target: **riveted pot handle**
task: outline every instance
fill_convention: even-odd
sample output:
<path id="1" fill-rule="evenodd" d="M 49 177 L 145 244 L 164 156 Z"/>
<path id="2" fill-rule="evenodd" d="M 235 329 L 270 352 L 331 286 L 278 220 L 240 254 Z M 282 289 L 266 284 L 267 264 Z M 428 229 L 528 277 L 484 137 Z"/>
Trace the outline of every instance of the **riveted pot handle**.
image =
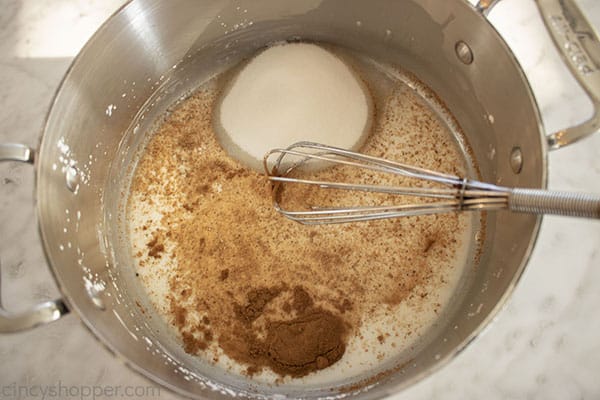
<path id="1" fill-rule="evenodd" d="M 0 333 L 7 333 L 30 329 L 36 326 L 46 324 L 57 320 L 68 313 L 68 309 L 62 299 L 44 302 L 35 306 L 28 310 L 18 313 L 11 313 L 3 308 L 0 295 Z M 33 164 L 34 160 L 34 150 L 22 144 L 0 144 L 0 162 L 7 161 L 15 161 Z"/>
<path id="2" fill-rule="evenodd" d="M 573 0 L 536 0 L 539 9 L 547 28 L 551 35 L 564 60 L 592 102 L 594 109 L 592 117 L 578 125 L 548 135 L 548 144 L 551 149 L 556 149 L 572 143 L 589 135 L 600 131 L 600 39 L 577 5 Z"/>
<path id="3" fill-rule="evenodd" d="M 557 149 L 577 141 L 592 134 L 600 131 L 600 38 L 577 5 L 574 0 L 535 0 L 543 20 L 552 38 L 564 61 L 590 99 L 594 108 L 592 117 L 577 125 L 552 133 L 548 135 L 548 144 L 550 149 Z M 480 0 L 475 7 L 486 16 L 500 0 Z"/>

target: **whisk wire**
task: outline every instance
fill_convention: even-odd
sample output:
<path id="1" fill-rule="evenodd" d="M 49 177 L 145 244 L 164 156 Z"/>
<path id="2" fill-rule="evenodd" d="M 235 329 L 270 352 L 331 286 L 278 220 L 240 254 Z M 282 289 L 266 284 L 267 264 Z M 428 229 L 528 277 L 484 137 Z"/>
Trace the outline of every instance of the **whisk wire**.
<path id="1" fill-rule="evenodd" d="M 264 162 L 265 172 L 273 183 L 273 200 L 276 211 L 293 220 L 309 225 L 364 221 L 410 216 L 445 213 L 453 211 L 484 210 L 496 210 L 508 207 L 510 190 L 494 185 L 401 163 L 334 147 L 311 142 L 298 142 L 285 149 L 274 149 L 265 155 Z M 436 199 L 436 201 L 413 204 L 335 207 L 327 207 L 311 206 L 309 210 L 287 210 L 280 205 L 280 198 L 283 184 L 315 185 L 323 189 L 349 190 Z M 447 187 L 413 187 L 325 181 L 290 176 L 293 172 L 311 161 L 317 161 L 359 168 L 372 171 L 395 174 L 410 178 L 418 179 L 440 184 Z M 274 155 L 278 155 L 270 168 L 269 161 Z"/>
<path id="2" fill-rule="evenodd" d="M 275 163 L 275 167 L 280 167 L 284 156 L 298 156 L 303 158 L 292 164 L 283 175 L 287 175 L 292 170 L 296 168 L 310 160 L 320 160 L 380 172 L 395 173 L 403 176 L 431 181 L 446 184 L 456 184 L 457 177 L 452 175 L 447 174 L 401 163 L 373 156 L 358 153 L 343 149 L 311 142 L 298 142 L 285 149 L 274 149 L 265 155 L 264 162 L 264 166 L 265 170 L 269 176 L 275 176 L 279 169 L 269 171 L 267 161 L 272 154 L 280 153 L 280 155 Z M 317 150 L 320 152 L 312 153 L 307 150 Z M 354 160 L 349 162 L 347 159 Z"/>

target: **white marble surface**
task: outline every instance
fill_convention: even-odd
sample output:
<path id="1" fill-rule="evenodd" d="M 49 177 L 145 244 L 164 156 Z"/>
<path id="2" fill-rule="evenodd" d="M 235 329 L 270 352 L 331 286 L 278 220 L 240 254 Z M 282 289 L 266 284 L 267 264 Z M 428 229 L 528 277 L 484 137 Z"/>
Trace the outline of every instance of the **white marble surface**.
<path id="1" fill-rule="evenodd" d="M 540 236 L 529 265 L 513 296 L 491 327 L 458 357 L 435 374 L 396 396 L 401 399 L 598 399 L 600 393 L 600 223 L 547 216 L 543 223 Z M 95 30 L 124 1 L 118 0 L 0 0 L 0 141 L 22 142 L 36 146 L 43 119 L 53 93 L 72 58 Z M 0 386 L 55 385 L 151 385 L 111 356 L 85 329 L 76 316 L 71 315 L 56 323 L 26 333 L 0 336 Z M 58 292 L 45 265 L 36 230 L 32 196 L 33 174 L 29 166 L 9 164 L 0 166 L 0 253 L 4 305 L 11 310 L 20 310 L 41 300 L 58 297 Z M 505 0 L 492 12 L 491 19 L 515 52 L 529 78 L 537 98 L 547 130 L 553 131 L 581 120 L 591 113 L 590 104 L 560 61 L 543 27 L 532 0 Z M 550 154 L 550 189 L 600 191 L 600 134 L 578 144 Z M 596 0 L 578 0 L 594 25 L 600 30 L 600 2 Z M 174 395 L 163 390 L 160 399 L 175 399 Z"/>

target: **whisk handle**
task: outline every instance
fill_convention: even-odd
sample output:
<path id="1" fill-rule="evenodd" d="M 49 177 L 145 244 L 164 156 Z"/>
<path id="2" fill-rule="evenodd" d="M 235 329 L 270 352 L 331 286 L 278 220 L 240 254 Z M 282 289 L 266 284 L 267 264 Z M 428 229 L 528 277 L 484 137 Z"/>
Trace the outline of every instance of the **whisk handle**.
<path id="1" fill-rule="evenodd" d="M 549 214 L 600 219 L 600 195 L 581 193 L 549 191 L 545 190 L 529 189 L 519 189 L 511 189 L 508 201 L 509 209 L 512 211 L 537 214 Z"/>

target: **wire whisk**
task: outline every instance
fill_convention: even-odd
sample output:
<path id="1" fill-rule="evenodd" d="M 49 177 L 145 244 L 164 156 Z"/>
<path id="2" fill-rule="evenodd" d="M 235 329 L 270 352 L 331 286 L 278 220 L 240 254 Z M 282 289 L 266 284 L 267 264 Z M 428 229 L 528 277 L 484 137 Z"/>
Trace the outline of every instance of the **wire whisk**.
<path id="1" fill-rule="evenodd" d="M 298 142 L 284 149 L 273 149 L 264 156 L 263 164 L 266 175 L 272 183 L 273 204 L 276 210 L 287 218 L 307 225 L 345 223 L 411 216 L 466 211 L 487 211 L 507 209 L 514 212 L 600 218 L 600 196 L 594 194 L 559 192 L 535 189 L 509 188 L 430 170 L 339 148 L 311 142 Z M 332 189 L 382 193 L 390 195 L 411 196 L 435 200 L 411 204 L 381 205 L 355 205 L 336 207 L 309 205 L 307 210 L 289 210 L 281 206 L 281 196 L 285 186 L 291 184 L 314 185 L 323 190 Z M 293 175 L 302 170 L 314 171 L 330 164 L 343 165 L 383 173 L 389 173 L 430 182 L 441 187 L 396 186 L 367 183 L 354 183 L 316 180 Z"/>

